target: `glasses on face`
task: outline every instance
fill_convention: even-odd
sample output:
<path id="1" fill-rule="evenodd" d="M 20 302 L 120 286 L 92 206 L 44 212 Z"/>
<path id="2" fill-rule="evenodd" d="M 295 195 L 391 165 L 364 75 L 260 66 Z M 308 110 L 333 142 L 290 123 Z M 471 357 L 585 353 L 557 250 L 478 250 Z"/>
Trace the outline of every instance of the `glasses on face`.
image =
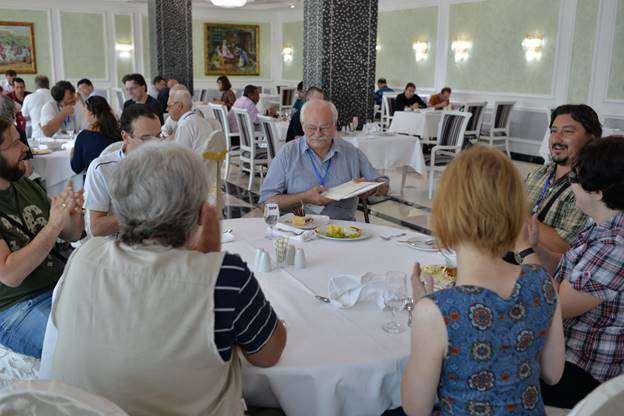
<path id="1" fill-rule="evenodd" d="M 159 136 L 146 135 L 139 137 L 132 137 L 143 142 L 157 141 L 161 141 L 163 139 Z"/>
<path id="2" fill-rule="evenodd" d="M 327 125 L 328 126 L 319 126 L 305 125 L 304 127 L 303 125 L 304 131 L 308 134 L 313 134 L 317 132 L 318 132 L 323 135 L 324 134 L 325 134 L 331 130 L 331 126 Z"/>

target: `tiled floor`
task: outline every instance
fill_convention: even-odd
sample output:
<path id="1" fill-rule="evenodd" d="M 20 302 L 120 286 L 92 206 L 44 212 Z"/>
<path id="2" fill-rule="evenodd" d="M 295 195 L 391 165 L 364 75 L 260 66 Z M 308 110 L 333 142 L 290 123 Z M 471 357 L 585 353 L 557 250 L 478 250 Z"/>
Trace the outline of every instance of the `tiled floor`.
<path id="1" fill-rule="evenodd" d="M 409 228 L 430 234 L 430 222 L 431 202 L 428 198 L 428 182 L 414 172 L 408 173 L 402 200 L 400 195 L 401 169 L 396 169 L 382 172 L 390 178 L 391 188 L 389 193 L 390 198 L 382 202 L 370 204 L 371 215 L 370 219 L 372 223 L 392 226 L 400 228 Z M 226 218 L 261 217 L 263 212 L 258 208 L 259 192 L 261 180 L 259 176 L 254 178 L 251 192 L 247 190 L 248 175 L 245 173 L 241 174 L 235 165 L 231 171 L 225 186 L 225 202 L 226 206 L 225 213 Z M 523 178 L 532 170 L 540 165 L 518 161 L 513 161 Z M 364 221 L 363 211 L 358 210 L 355 217 L 360 221 Z M 436 176 L 435 186 L 440 176 L 439 172 Z"/>

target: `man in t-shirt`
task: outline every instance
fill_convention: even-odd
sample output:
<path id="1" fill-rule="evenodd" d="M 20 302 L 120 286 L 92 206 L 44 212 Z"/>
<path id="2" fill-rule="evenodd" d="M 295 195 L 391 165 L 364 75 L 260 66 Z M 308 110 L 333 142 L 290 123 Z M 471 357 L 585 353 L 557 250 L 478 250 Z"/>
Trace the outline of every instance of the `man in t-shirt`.
<path id="1" fill-rule="evenodd" d="M 426 103 L 416 94 L 416 87 L 414 83 L 408 82 L 403 93 L 399 94 L 396 98 L 394 105 L 394 111 L 402 111 L 406 108 L 413 109 L 423 109 L 427 107 Z"/>
<path id="2" fill-rule="evenodd" d="M 125 142 L 120 150 L 104 154 L 92 161 L 87 171 L 85 186 L 84 208 L 88 210 L 89 229 L 93 236 L 105 236 L 112 235 L 118 232 L 119 226 L 112 209 L 112 200 L 109 189 L 109 181 L 112 174 L 125 155 L 148 141 L 159 140 L 160 134 L 160 124 L 157 115 L 147 106 L 143 104 L 133 104 L 125 108 L 120 119 L 122 140 Z"/>
<path id="3" fill-rule="evenodd" d="M 133 104 L 145 104 L 156 114 L 160 121 L 161 127 L 164 123 L 163 111 L 165 111 L 158 100 L 148 95 L 146 82 L 143 76 L 137 73 L 133 73 L 124 76 L 122 79 L 129 97 L 130 97 L 123 105 L 124 110 L 129 106 Z"/>
<path id="4" fill-rule="evenodd" d="M 66 259 L 55 247 L 58 237 L 70 242 L 79 239 L 83 231 L 82 202 L 82 192 L 73 192 L 71 182 L 58 197 L 51 202 L 42 188 L 24 176 L 24 160 L 28 147 L 22 143 L 15 125 L 0 118 L 0 344 L 20 353 L 40 358 L 46 325 L 51 307 L 52 291 L 63 271 Z"/>
<path id="5" fill-rule="evenodd" d="M 431 95 L 428 103 L 428 107 L 437 109 L 441 109 L 450 106 L 451 87 L 444 87 L 439 94 L 435 94 Z"/>
<path id="6" fill-rule="evenodd" d="M 52 100 L 49 88 L 49 80 L 47 76 L 43 75 L 37 75 L 34 80 L 36 89 L 34 92 L 25 97 L 22 107 L 22 113 L 26 120 L 29 121 L 32 128 L 32 138 L 42 138 L 44 135 L 41 129 L 40 120 L 41 113 L 43 106 Z"/>
<path id="7" fill-rule="evenodd" d="M 76 91 L 73 85 L 67 81 L 58 81 L 52 89 L 51 93 L 53 100 L 45 104 L 41 111 L 40 122 L 41 128 L 45 137 L 51 137 L 60 132 L 71 132 L 76 134 L 88 127 L 83 106 L 77 102 Z"/>

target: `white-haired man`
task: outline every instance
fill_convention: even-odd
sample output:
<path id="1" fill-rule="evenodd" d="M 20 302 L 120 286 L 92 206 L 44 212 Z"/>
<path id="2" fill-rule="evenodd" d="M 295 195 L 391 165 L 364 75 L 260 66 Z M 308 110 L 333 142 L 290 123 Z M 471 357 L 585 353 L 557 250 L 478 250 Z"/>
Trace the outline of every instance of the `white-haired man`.
<path id="1" fill-rule="evenodd" d="M 175 142 L 185 146 L 191 149 L 196 153 L 200 155 L 203 153 L 206 142 L 212 132 L 220 128 L 219 124 L 215 121 L 216 125 L 207 120 L 197 111 L 193 111 L 192 106 L 192 98 L 188 90 L 184 89 L 178 89 L 170 93 L 167 107 L 169 116 L 177 125 L 175 131 Z"/>
<path id="2" fill-rule="evenodd" d="M 355 179 L 363 179 L 371 181 L 382 181 L 387 183 L 378 188 L 377 194 L 385 194 L 388 190 L 388 178 L 379 175 L 362 152 L 346 141 L 335 137 L 338 113 L 333 103 L 322 100 L 313 100 L 305 103 L 301 111 L 301 119 L 305 136 L 289 142 L 282 147 L 272 162 L 261 188 L 260 203 L 268 202 L 277 203 L 282 211 L 304 203 L 306 212 L 327 215 L 331 218 L 343 220 L 354 220 L 357 203 L 357 197 L 336 201 L 326 198 L 323 194 L 330 188 Z"/>

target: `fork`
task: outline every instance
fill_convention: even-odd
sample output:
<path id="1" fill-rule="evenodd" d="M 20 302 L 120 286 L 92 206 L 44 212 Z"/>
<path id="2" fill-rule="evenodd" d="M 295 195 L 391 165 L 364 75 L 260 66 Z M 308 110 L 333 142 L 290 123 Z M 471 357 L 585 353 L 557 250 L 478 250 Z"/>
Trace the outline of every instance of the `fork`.
<path id="1" fill-rule="evenodd" d="M 280 231 L 293 234 L 294 236 L 298 236 L 302 235 L 305 231 L 297 232 L 280 228 L 277 228 L 278 231 Z"/>
<path id="2" fill-rule="evenodd" d="M 406 235 L 406 233 L 405 232 L 398 234 L 394 235 L 384 236 L 380 236 L 383 240 L 388 241 L 392 239 L 393 238 L 398 237 L 402 237 Z"/>

